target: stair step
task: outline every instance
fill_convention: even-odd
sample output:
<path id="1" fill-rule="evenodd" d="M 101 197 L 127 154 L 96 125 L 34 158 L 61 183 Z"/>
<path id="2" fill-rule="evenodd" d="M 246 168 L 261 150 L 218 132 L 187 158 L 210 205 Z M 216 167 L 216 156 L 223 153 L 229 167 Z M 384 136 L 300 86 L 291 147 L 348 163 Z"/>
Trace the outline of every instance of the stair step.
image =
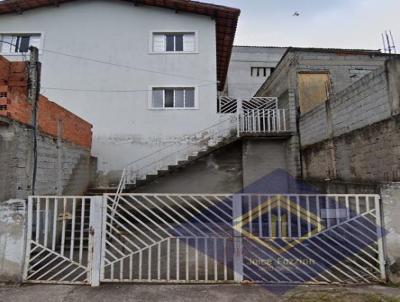
<path id="1" fill-rule="evenodd" d="M 99 188 L 89 188 L 87 194 L 101 195 L 103 194 L 110 193 L 114 193 L 116 192 L 118 188 L 116 187 L 103 187 Z"/>
<path id="2" fill-rule="evenodd" d="M 169 171 L 171 172 L 175 171 L 179 169 L 179 166 L 177 165 L 169 165 L 168 168 Z"/>
<path id="3" fill-rule="evenodd" d="M 158 179 L 158 175 L 147 175 L 146 177 L 146 181 L 151 181 L 156 179 L 157 177 Z"/>
<path id="4" fill-rule="evenodd" d="M 168 165 L 166 169 L 158 170 L 156 174 L 147 175 L 142 179 L 137 179 L 135 184 L 127 184 L 125 188 L 125 192 L 133 191 L 139 187 L 151 182 L 160 177 L 167 175 L 184 167 L 196 160 L 215 151 L 216 150 L 229 144 L 239 139 L 235 136 L 231 136 L 229 137 L 223 138 L 216 140 L 214 145 L 210 145 L 206 147 L 200 148 L 198 152 L 194 152 L 192 155 L 188 156 L 186 160 L 182 160 L 178 161 L 176 165 Z M 100 195 L 106 193 L 110 193 L 115 194 L 119 188 L 113 187 L 107 187 L 105 188 L 89 188 L 87 195 L 91 196 L 96 195 Z"/>
<path id="5" fill-rule="evenodd" d="M 138 186 L 142 185 L 146 183 L 146 180 L 144 179 L 138 179 L 136 182 L 136 186 Z"/>
<path id="6" fill-rule="evenodd" d="M 163 176 L 168 174 L 171 172 L 168 170 L 159 170 L 158 172 L 158 176 Z"/>

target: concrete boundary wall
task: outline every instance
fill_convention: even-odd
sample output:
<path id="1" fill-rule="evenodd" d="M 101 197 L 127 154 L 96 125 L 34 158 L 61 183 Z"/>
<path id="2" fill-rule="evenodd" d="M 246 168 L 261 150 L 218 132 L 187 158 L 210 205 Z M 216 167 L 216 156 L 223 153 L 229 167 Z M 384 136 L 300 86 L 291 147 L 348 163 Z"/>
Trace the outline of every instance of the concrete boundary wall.
<path id="1" fill-rule="evenodd" d="M 388 184 L 381 187 L 381 191 L 383 214 L 385 235 L 384 239 L 386 254 L 386 266 L 389 279 L 392 283 L 400 284 L 400 183 L 391 183 L 393 184 Z"/>
<path id="2" fill-rule="evenodd" d="M 386 119 L 390 117 L 392 113 L 388 89 L 388 81 L 386 68 L 382 67 L 370 73 L 341 92 L 335 95 L 325 103 L 320 105 L 309 112 L 300 117 L 300 131 L 303 146 L 311 145 L 329 138 L 341 135 Z"/>
<path id="3" fill-rule="evenodd" d="M 89 150 L 78 145 L 73 144 L 60 138 L 57 139 L 45 134 L 41 133 L 38 136 L 38 154 L 36 188 L 35 193 L 42 195 L 75 195 L 84 194 L 92 180 L 96 166 L 92 158 Z M 0 173 L 2 177 L 0 179 L 0 203 L 6 200 L 14 198 L 25 199 L 31 194 L 33 160 L 33 134 L 31 128 L 15 121 L 3 119 L 0 125 Z"/>
<path id="4" fill-rule="evenodd" d="M 24 200 L 10 200 L 0 204 L 0 282 L 9 283 L 18 283 L 22 282 L 23 267 L 25 256 L 26 234 L 26 204 Z"/>

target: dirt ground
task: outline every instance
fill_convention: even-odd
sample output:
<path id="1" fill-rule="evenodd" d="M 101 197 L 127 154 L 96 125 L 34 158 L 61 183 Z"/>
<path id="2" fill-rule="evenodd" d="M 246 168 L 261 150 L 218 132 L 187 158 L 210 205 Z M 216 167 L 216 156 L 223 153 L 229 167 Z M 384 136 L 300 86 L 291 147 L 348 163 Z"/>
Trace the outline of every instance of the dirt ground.
<path id="1" fill-rule="evenodd" d="M 200 301 L 209 302 L 277 302 L 314 302 L 318 301 L 327 302 L 391 302 L 400 301 L 400 288 L 377 286 L 343 287 L 310 286 L 286 287 L 272 287 L 256 285 L 123 285 L 107 284 L 97 288 L 81 286 L 39 285 L 9 286 L 0 286 L 0 302 L 73 302 L 77 301 L 90 302 L 104 302 L 108 301 L 127 302 L 133 301 L 170 302 Z"/>

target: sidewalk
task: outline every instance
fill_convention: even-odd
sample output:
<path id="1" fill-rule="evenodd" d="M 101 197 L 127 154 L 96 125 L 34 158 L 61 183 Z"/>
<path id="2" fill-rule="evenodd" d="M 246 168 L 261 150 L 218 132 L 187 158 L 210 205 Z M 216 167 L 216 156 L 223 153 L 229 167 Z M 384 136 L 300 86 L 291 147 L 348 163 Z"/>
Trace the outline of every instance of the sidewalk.
<path id="1" fill-rule="evenodd" d="M 300 286 L 288 291 L 284 290 L 285 295 L 276 295 L 264 287 L 253 285 L 120 285 L 110 284 L 95 288 L 80 286 L 40 285 L 10 286 L 0 286 L 0 302 L 72 302 L 76 301 L 91 302 L 104 302 L 108 301 L 125 302 L 131 301 L 172 302 L 200 301 L 209 302 L 284 302 L 304 302 L 315 302 L 320 301 L 331 302 L 391 302 L 400 301 L 400 288 L 394 288 L 379 286 L 345 287 L 305 286 Z M 273 288 L 274 293 L 279 289 Z"/>

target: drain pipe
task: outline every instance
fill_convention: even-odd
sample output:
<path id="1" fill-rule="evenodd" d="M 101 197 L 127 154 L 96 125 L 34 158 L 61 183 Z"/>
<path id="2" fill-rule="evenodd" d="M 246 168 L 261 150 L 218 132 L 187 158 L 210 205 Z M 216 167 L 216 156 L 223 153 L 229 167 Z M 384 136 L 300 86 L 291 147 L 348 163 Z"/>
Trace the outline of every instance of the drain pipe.
<path id="1" fill-rule="evenodd" d="M 31 191 L 32 195 L 35 195 L 36 182 L 37 174 L 37 163 L 38 159 L 37 148 L 38 121 L 38 104 L 40 89 L 40 73 L 39 52 L 38 48 L 30 46 L 29 51 L 30 49 L 29 74 L 29 83 L 28 100 L 32 107 L 32 116 L 33 138 L 33 167 L 32 178 Z"/>

